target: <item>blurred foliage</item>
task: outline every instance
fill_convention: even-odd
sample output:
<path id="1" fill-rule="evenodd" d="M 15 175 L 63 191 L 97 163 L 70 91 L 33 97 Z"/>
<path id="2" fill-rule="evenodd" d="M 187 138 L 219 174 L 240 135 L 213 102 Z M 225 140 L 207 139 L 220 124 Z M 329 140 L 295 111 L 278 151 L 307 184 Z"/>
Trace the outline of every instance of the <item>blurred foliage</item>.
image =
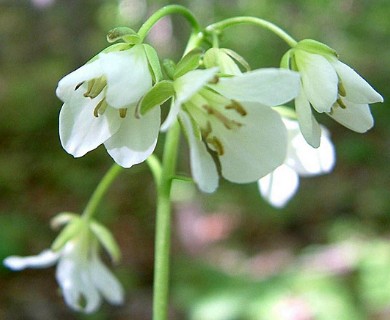
<path id="1" fill-rule="evenodd" d="M 274 210 L 260 199 L 256 185 L 237 186 L 223 181 L 217 193 L 210 195 L 200 194 L 185 183 L 176 187 L 180 193 L 175 214 L 176 225 L 173 248 L 172 297 L 171 319 L 207 320 L 330 319 L 390 319 L 390 172 L 389 168 L 390 156 L 390 110 L 386 102 L 372 107 L 376 122 L 376 127 L 365 135 L 353 133 L 326 118 L 320 118 L 330 130 L 337 149 L 338 161 L 333 174 L 302 181 L 299 193 L 284 210 Z M 35 254 L 50 244 L 55 234 L 49 227 L 49 219 L 63 210 L 80 212 L 94 187 L 112 161 L 101 148 L 76 161 L 62 150 L 57 136 L 58 116 L 61 104 L 55 95 L 56 84 L 62 76 L 78 67 L 106 46 L 105 34 L 111 28 L 122 24 L 137 29 L 148 15 L 171 1 L 160 0 L 0 0 L 0 260 L 11 254 Z M 123 262 L 115 269 L 127 292 L 126 304 L 118 309 L 105 305 L 98 314 L 86 316 L 73 313 L 65 307 L 58 292 L 53 270 L 33 270 L 15 274 L 0 267 L 0 319 L 130 319 L 137 320 L 150 319 L 153 265 L 154 187 L 146 166 L 139 164 L 120 177 L 110 191 L 97 217 L 113 229 L 123 251 Z M 343 61 L 356 68 L 385 98 L 390 96 L 389 73 L 390 2 L 386 0 L 324 0 L 314 1 L 262 0 L 176 1 L 190 8 L 204 25 L 235 15 L 251 15 L 265 18 L 281 26 L 297 39 L 312 38 L 326 43 L 338 51 Z M 246 58 L 254 68 L 276 66 L 288 46 L 267 31 L 247 26 L 239 26 L 226 32 L 221 45 L 235 50 Z M 179 58 L 190 30 L 181 17 L 173 17 L 160 22 L 148 39 L 164 56 Z M 183 143 L 180 170 L 188 170 L 188 156 Z"/>

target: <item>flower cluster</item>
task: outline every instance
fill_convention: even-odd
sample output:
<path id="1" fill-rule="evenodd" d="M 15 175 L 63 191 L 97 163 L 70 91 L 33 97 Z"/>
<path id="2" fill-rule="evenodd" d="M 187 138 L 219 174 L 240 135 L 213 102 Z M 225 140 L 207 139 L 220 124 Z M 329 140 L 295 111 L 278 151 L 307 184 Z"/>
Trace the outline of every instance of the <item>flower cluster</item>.
<path id="1" fill-rule="evenodd" d="M 179 121 L 190 147 L 190 160 L 193 179 L 202 191 L 213 192 L 217 188 L 220 175 L 236 184 L 254 182 L 272 173 L 273 177 L 285 167 L 279 167 L 291 158 L 291 141 L 287 121 L 273 108 L 295 99 L 295 110 L 301 132 L 306 141 L 314 148 L 320 147 L 320 141 L 329 141 L 315 118 L 311 109 L 325 113 L 347 127 L 358 132 L 365 132 L 374 125 L 368 103 L 383 101 L 382 97 L 352 69 L 339 61 L 333 49 L 312 40 L 303 40 L 285 54 L 282 60 L 282 69 L 269 68 L 251 71 L 243 58 L 230 49 L 212 48 L 205 51 L 198 47 L 191 51 L 176 65 L 167 70 L 168 79 L 160 79 L 155 75 L 162 73 L 159 64 L 153 66 L 146 49 L 146 45 L 138 44 L 110 48 L 85 65 L 63 78 L 58 85 L 57 94 L 64 102 L 60 115 L 60 137 L 64 149 L 76 158 L 104 143 L 108 152 L 119 165 L 128 168 L 143 161 L 152 154 L 157 142 L 159 131 L 167 131 L 174 122 Z M 172 98 L 170 112 L 160 127 L 160 105 Z M 322 173 L 330 170 L 322 170 L 310 174 Z"/>
<path id="2" fill-rule="evenodd" d="M 138 33 L 128 28 L 116 28 L 108 34 L 109 42 L 123 41 L 108 47 L 88 62 L 59 81 L 56 93 L 63 103 L 59 117 L 59 132 L 62 148 L 75 157 L 80 157 L 103 144 L 108 153 L 119 166 L 129 168 L 146 160 L 154 152 L 160 132 L 166 132 L 179 125 L 188 143 L 192 178 L 201 191 L 211 193 L 218 188 L 220 176 L 234 183 L 258 183 L 260 194 L 273 206 L 282 208 L 297 191 L 300 177 L 324 174 L 331 171 L 335 163 L 335 152 L 328 130 L 317 122 L 315 112 L 324 113 L 351 130 L 364 133 L 374 125 L 369 104 L 383 101 L 383 97 L 352 69 L 340 61 L 335 51 L 324 44 L 309 39 L 297 42 L 288 36 L 284 36 L 292 48 L 282 57 L 281 68 L 267 68 L 252 70 L 246 60 L 231 49 L 220 48 L 218 42 L 219 31 L 209 27 L 200 32 L 193 32 L 185 54 L 177 63 L 166 61 L 162 69 L 156 50 L 143 42 L 150 24 L 146 22 Z M 15 271 L 30 267 L 46 267 L 57 263 L 56 276 L 67 304 L 74 309 L 89 312 L 96 310 L 103 298 L 114 304 L 123 302 L 123 291 L 121 285 L 100 260 L 98 252 L 101 244 L 116 261 L 119 251 L 109 231 L 92 219 L 70 215 L 61 215 L 55 221 L 67 224 L 51 248 L 34 257 L 8 257 L 4 264 Z M 161 110 L 169 100 L 171 106 L 161 122 Z M 165 181 L 171 181 L 173 175 L 171 171 Z M 159 19 L 149 18 L 154 23 Z"/>

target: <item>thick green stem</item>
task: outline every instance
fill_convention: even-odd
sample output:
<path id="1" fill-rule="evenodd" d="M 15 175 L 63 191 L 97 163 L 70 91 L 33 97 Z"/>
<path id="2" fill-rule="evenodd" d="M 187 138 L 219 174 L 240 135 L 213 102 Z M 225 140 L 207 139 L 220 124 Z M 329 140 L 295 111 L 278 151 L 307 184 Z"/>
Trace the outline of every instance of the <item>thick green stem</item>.
<path id="1" fill-rule="evenodd" d="M 296 46 L 297 42 L 296 40 L 292 38 L 292 37 L 279 27 L 272 23 L 266 20 L 260 18 L 247 16 L 239 17 L 230 18 L 210 25 L 205 29 L 210 32 L 217 31 L 217 32 L 236 25 L 245 24 L 252 24 L 266 29 L 274 33 L 286 42 L 289 46 L 293 47 Z"/>
<path id="2" fill-rule="evenodd" d="M 184 7 L 179 5 L 169 5 L 164 7 L 157 11 L 151 16 L 148 19 L 141 27 L 138 32 L 142 42 L 152 27 L 162 18 L 168 15 L 175 14 L 179 14 L 183 16 L 190 24 L 192 28 L 193 32 L 200 32 L 200 26 L 196 19 L 191 12 L 191 11 Z"/>
<path id="3" fill-rule="evenodd" d="M 115 163 L 111 167 L 107 172 L 96 188 L 90 199 L 87 204 L 81 217 L 86 220 L 91 219 L 94 214 L 100 203 L 104 195 L 116 177 L 117 177 L 123 168 Z"/>
<path id="4" fill-rule="evenodd" d="M 154 286 L 153 307 L 153 320 L 167 320 L 169 301 L 169 272 L 170 250 L 171 224 L 171 199 L 170 195 L 171 191 L 172 179 L 174 178 L 177 159 L 177 153 L 180 134 L 180 128 L 177 122 L 170 128 L 167 134 L 164 148 L 163 163 L 160 177 L 156 180 L 157 186 L 157 192 L 158 198 L 157 202 L 156 225 L 155 252 Z"/>

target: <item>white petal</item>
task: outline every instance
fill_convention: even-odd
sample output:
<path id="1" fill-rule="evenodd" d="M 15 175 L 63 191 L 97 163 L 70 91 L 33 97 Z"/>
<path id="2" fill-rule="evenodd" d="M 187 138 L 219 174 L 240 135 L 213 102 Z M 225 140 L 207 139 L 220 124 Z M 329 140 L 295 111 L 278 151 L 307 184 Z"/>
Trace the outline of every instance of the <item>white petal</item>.
<path id="1" fill-rule="evenodd" d="M 286 165 L 282 165 L 277 168 L 271 173 L 264 177 L 260 179 L 258 183 L 260 192 L 263 197 L 272 205 L 278 208 L 284 207 L 297 191 L 299 184 L 299 179 L 297 173 L 292 169 Z"/>
<path id="2" fill-rule="evenodd" d="M 44 268 L 49 267 L 55 264 L 58 260 L 59 254 L 54 252 L 50 250 L 43 250 L 39 255 L 33 256 L 22 257 L 16 256 L 11 256 L 6 258 L 3 262 L 6 267 L 16 271 L 22 270 L 26 268 Z"/>
<path id="3" fill-rule="evenodd" d="M 210 81 L 214 78 L 219 68 L 209 68 L 211 69 L 199 70 L 200 69 L 191 71 L 180 77 L 174 81 L 174 87 L 176 94 L 176 99 L 182 103 L 184 103 L 187 101 Z"/>
<path id="4" fill-rule="evenodd" d="M 110 138 L 104 144 L 111 157 L 122 167 L 128 168 L 135 164 L 141 163 L 153 152 L 157 142 L 160 124 L 160 107 L 155 107 L 142 117 L 138 119 L 132 113 L 130 109 L 120 125 L 120 129 Z"/>
<path id="5" fill-rule="evenodd" d="M 82 95 L 84 91 L 82 87 L 75 92 L 70 100 L 63 105 L 60 113 L 59 124 L 60 139 L 64 149 L 75 157 L 81 157 L 101 144 L 114 134 L 119 129 L 120 123 L 120 119 L 118 110 L 108 107 L 104 113 L 98 117 L 94 117 L 94 110 L 97 104 L 102 98 L 102 94 L 94 99 L 86 98 Z"/>
<path id="6" fill-rule="evenodd" d="M 180 113 L 180 120 L 184 127 L 188 141 L 190 149 L 190 154 L 191 170 L 193 178 L 201 191 L 205 192 L 210 193 L 215 191 L 218 186 L 218 182 L 219 178 L 217 170 L 216 165 L 212 157 L 207 150 L 206 147 L 202 141 L 196 138 L 189 115 L 184 112 Z"/>
<path id="7" fill-rule="evenodd" d="M 242 126 L 236 129 L 229 130 L 219 121 L 213 122 L 213 131 L 220 141 L 223 148 L 224 154 L 219 157 L 221 164 L 222 175 L 228 180 L 238 183 L 246 183 L 255 181 L 264 176 L 272 171 L 284 162 L 287 151 L 287 134 L 286 129 L 278 113 L 266 106 L 260 104 L 247 102 L 242 104 L 247 112 Z"/>
<path id="8" fill-rule="evenodd" d="M 161 131 L 166 131 L 172 124 L 176 120 L 177 116 L 181 109 L 181 105 L 187 101 L 196 93 L 205 86 L 208 82 L 214 78 L 219 68 L 211 68 L 204 70 L 195 70 L 191 71 L 180 77 L 174 81 L 174 88 L 176 93 L 175 98 L 168 115 L 164 122 L 161 126 Z"/>
<path id="9" fill-rule="evenodd" d="M 327 173 L 333 169 L 335 162 L 335 152 L 334 147 L 329 137 L 328 131 L 323 127 L 321 138 L 321 143 L 318 148 L 314 148 L 306 142 L 299 130 L 293 130 L 295 134 L 293 132 L 289 144 L 289 150 L 286 162 L 284 162 L 288 165 L 300 175 L 305 176 L 317 175 Z"/>
<path id="10" fill-rule="evenodd" d="M 269 69 L 260 69 L 244 73 L 241 75 L 225 78 L 220 78 L 218 83 L 214 85 L 208 85 L 213 89 L 228 98 L 233 100 L 253 102 L 257 102 L 267 106 L 276 106 L 289 101 L 296 97 L 299 91 L 300 84 L 299 79 L 299 74 L 285 69 L 267 68 Z"/>
<path id="11" fill-rule="evenodd" d="M 97 78 L 103 75 L 103 70 L 98 60 L 95 60 L 92 62 L 84 65 L 66 76 L 59 81 L 56 91 L 57 96 L 64 102 L 71 98 L 71 96 L 75 89 L 79 84 L 92 79 Z"/>
<path id="12" fill-rule="evenodd" d="M 120 283 L 105 265 L 99 259 L 96 254 L 95 257 L 92 257 L 90 263 L 90 271 L 92 280 L 94 285 L 99 291 L 106 300 L 112 304 L 122 304 L 124 300 L 124 291 Z"/>
<path id="13" fill-rule="evenodd" d="M 107 79 L 107 86 L 106 99 L 109 105 L 115 108 L 123 108 L 137 103 L 140 99 L 152 86 L 152 77 L 149 70 L 146 55 L 142 45 L 137 45 L 128 50 L 117 52 L 103 53 L 99 55 L 99 59 L 102 68 Z"/>
<path id="14" fill-rule="evenodd" d="M 167 131 L 177 118 L 178 115 L 181 109 L 181 105 L 182 103 L 180 100 L 174 99 L 171 104 L 171 106 L 168 115 L 165 120 L 162 124 L 160 130 L 163 132 Z"/>
<path id="15" fill-rule="evenodd" d="M 295 53 L 296 63 L 300 72 L 302 79 L 303 88 L 307 97 L 314 109 L 321 113 L 330 111 L 332 106 L 337 99 L 338 91 L 338 78 L 335 70 L 330 62 L 320 55 L 308 53 L 298 49 Z"/>
<path id="16" fill-rule="evenodd" d="M 361 104 L 367 104 L 379 102 L 383 102 L 383 97 L 370 86 L 359 74 L 347 65 L 337 60 L 332 63 L 341 80 L 343 85 L 346 92 L 346 99 L 354 103 Z"/>
<path id="17" fill-rule="evenodd" d="M 333 108 L 332 113 L 326 113 L 331 117 L 338 122 L 351 130 L 356 132 L 363 133 L 367 131 L 372 128 L 374 124 L 374 120 L 371 113 L 369 106 L 366 104 L 355 104 L 350 102 L 346 100 L 342 100 L 347 107 L 344 109 L 340 107 Z"/>
<path id="18" fill-rule="evenodd" d="M 89 265 L 87 259 L 86 253 L 81 252 L 81 247 L 72 242 L 68 242 L 64 249 L 64 252 L 59 261 L 56 272 L 56 277 L 62 291 L 65 301 L 72 309 L 89 313 L 97 310 L 101 302 L 101 298 L 97 288 L 95 288 L 90 275 Z"/>
<path id="19" fill-rule="evenodd" d="M 300 93 L 295 100 L 295 107 L 300 128 L 302 134 L 308 143 L 315 148 L 319 147 L 320 143 L 321 133 L 321 129 L 312 112 L 310 104 L 305 95 L 304 91 L 302 89 Z"/>

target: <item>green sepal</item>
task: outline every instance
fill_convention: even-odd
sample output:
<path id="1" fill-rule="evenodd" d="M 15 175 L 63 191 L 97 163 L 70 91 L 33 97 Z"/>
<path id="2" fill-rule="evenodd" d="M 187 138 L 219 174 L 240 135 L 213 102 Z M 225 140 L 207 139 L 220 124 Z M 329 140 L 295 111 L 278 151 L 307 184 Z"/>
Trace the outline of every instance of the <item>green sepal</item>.
<path id="1" fill-rule="evenodd" d="M 283 56 L 280 63 L 280 68 L 292 70 L 292 67 L 291 62 L 293 49 L 291 49 L 287 51 Z"/>
<path id="2" fill-rule="evenodd" d="M 110 46 L 101 51 L 101 53 L 105 53 L 121 51 L 127 50 L 131 48 L 132 46 L 131 44 L 127 43 L 118 43 Z"/>
<path id="3" fill-rule="evenodd" d="M 176 66 L 175 71 L 173 75 L 173 79 L 179 78 L 190 71 L 194 70 L 195 69 L 199 66 L 202 53 L 202 50 L 199 48 L 195 48 L 188 53 L 180 60 Z"/>
<path id="4" fill-rule="evenodd" d="M 98 57 L 100 53 L 107 53 L 121 51 L 127 50 L 131 48 L 132 46 L 131 44 L 127 43 L 116 43 L 106 48 L 96 55 L 90 59 L 87 63 L 90 63 L 96 60 Z"/>
<path id="5" fill-rule="evenodd" d="M 158 55 L 155 49 L 151 46 L 147 44 L 143 44 L 144 49 L 147 57 L 150 68 L 152 72 L 154 82 L 156 83 L 162 80 L 163 78 L 161 67 Z"/>
<path id="6" fill-rule="evenodd" d="M 54 241 L 51 247 L 52 251 L 57 251 L 61 249 L 67 242 L 77 234 L 78 234 L 84 225 L 84 221 L 81 220 L 80 217 L 75 217 L 62 231 L 57 237 Z"/>
<path id="7" fill-rule="evenodd" d="M 174 79 L 174 76 L 176 68 L 176 64 L 170 59 L 164 59 L 163 62 L 163 67 L 166 74 L 170 79 Z"/>
<path id="8" fill-rule="evenodd" d="M 304 50 L 310 53 L 324 55 L 329 55 L 337 58 L 338 56 L 337 52 L 335 50 L 328 46 L 322 43 L 315 40 L 309 39 L 305 39 L 301 41 L 300 41 L 295 48 L 298 49 Z"/>
<path id="9" fill-rule="evenodd" d="M 97 238 L 102 245 L 106 250 L 110 256 L 113 262 L 115 263 L 119 261 L 121 257 L 121 252 L 119 247 L 117 243 L 109 229 L 104 226 L 96 221 L 92 220 L 89 225 L 90 229 Z"/>
<path id="10" fill-rule="evenodd" d="M 174 95 L 174 87 L 172 81 L 167 80 L 163 80 L 154 85 L 151 90 L 149 90 L 139 103 L 139 111 L 141 115 L 145 114 L 153 108 L 163 103 L 167 100 Z"/>
<path id="11" fill-rule="evenodd" d="M 224 52 L 239 63 L 246 71 L 250 71 L 251 69 L 251 68 L 248 62 L 240 55 L 236 52 L 230 49 L 224 48 L 220 49 Z"/>
<path id="12" fill-rule="evenodd" d="M 207 68 L 208 69 L 214 67 L 220 67 L 220 56 L 221 56 L 219 48 L 209 48 L 205 53 L 203 59 L 203 63 L 206 69 Z"/>
<path id="13" fill-rule="evenodd" d="M 111 43 L 116 42 L 114 41 L 122 40 L 127 43 L 132 44 L 138 44 L 142 41 L 138 34 L 132 29 L 127 27 L 118 27 L 109 31 L 107 35 L 107 41 Z"/>

